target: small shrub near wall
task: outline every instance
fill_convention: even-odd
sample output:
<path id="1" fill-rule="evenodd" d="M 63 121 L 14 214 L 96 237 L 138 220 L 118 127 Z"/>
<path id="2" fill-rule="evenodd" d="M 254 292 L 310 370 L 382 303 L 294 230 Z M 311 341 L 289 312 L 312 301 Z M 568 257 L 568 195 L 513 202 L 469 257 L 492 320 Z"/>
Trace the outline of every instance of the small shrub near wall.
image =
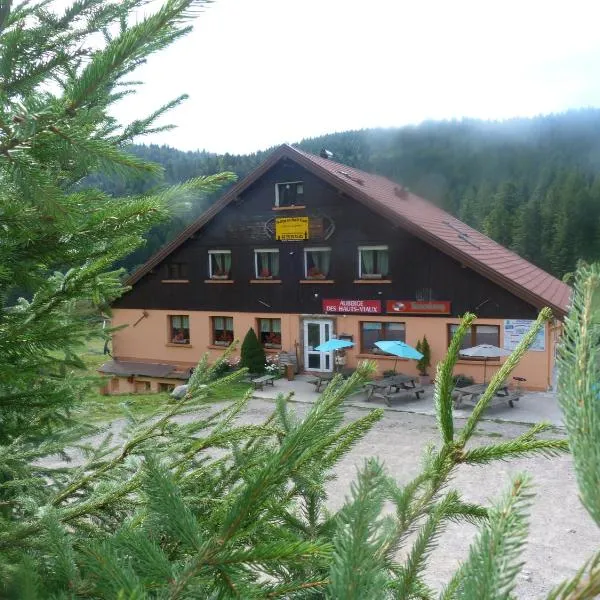
<path id="1" fill-rule="evenodd" d="M 241 347 L 241 356 L 240 367 L 247 367 L 250 374 L 261 374 L 265 372 L 266 358 L 265 352 L 256 335 L 254 329 L 250 328 L 245 337 Z"/>

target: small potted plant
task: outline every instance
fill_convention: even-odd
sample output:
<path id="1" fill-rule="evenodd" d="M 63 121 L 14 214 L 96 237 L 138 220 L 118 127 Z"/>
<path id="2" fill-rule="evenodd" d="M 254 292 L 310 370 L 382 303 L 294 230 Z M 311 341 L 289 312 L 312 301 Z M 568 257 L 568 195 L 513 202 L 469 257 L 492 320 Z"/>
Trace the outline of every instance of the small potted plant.
<path id="1" fill-rule="evenodd" d="M 267 269 L 266 267 L 261 269 L 259 277 L 261 279 L 272 279 L 272 276 L 268 268 Z"/>
<path id="2" fill-rule="evenodd" d="M 229 279 L 229 273 L 223 270 L 219 269 L 214 272 L 212 276 L 212 279 L 220 279 L 224 280 Z"/>
<path id="3" fill-rule="evenodd" d="M 313 266 L 308 269 L 308 271 L 307 275 L 309 279 L 324 279 L 326 275 L 325 274 L 320 272 L 318 268 L 315 266 Z"/>
<path id="4" fill-rule="evenodd" d="M 416 348 L 423 356 L 417 363 L 417 367 L 419 374 L 419 381 L 421 385 L 426 385 L 431 383 L 431 378 L 428 373 L 428 369 L 431 365 L 431 351 L 426 335 L 422 338 L 424 339 L 417 342 Z"/>

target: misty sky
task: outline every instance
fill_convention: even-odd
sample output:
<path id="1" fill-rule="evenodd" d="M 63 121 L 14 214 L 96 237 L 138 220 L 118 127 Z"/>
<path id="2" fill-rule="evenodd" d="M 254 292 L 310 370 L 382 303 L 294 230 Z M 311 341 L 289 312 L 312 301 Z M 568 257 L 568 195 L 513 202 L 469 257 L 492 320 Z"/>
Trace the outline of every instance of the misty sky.
<path id="1" fill-rule="evenodd" d="M 434 119 L 469 117 L 500 119 L 562 111 L 569 108 L 600 106 L 600 36 L 597 32 L 600 14 L 600 1 L 485 0 L 471 1 L 453 0 L 219 0 L 196 19 L 194 32 L 152 60 L 134 77 L 147 82 L 135 99 L 123 101 L 115 113 L 121 118 L 133 120 L 181 93 L 188 92 L 191 98 L 169 118 L 179 129 L 140 141 L 163 143 L 185 150 L 202 149 L 219 152 L 244 153 L 329 132 L 377 126 L 398 126 Z"/>

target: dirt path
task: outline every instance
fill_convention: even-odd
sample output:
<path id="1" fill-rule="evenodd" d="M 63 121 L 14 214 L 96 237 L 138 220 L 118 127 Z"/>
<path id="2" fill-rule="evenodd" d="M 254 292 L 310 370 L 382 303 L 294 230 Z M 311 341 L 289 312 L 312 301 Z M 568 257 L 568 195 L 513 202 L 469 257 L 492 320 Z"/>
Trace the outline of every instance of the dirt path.
<path id="1" fill-rule="evenodd" d="M 538 458 L 524 459 L 482 467 L 461 467 L 453 484 L 460 492 L 464 500 L 488 504 L 507 488 L 512 474 L 526 472 L 532 475 L 536 493 L 531 515 L 529 541 L 524 553 L 525 566 L 519 577 L 515 596 L 521 600 L 542 599 L 557 584 L 574 574 L 591 555 L 600 549 L 600 531 L 581 506 L 571 460 L 568 455 L 553 459 Z M 367 457 L 379 457 L 384 463 L 389 474 L 402 484 L 418 473 L 422 455 L 426 445 L 438 440 L 435 419 L 431 416 L 386 410 L 384 417 L 373 429 L 336 468 L 336 479 L 330 486 L 330 506 L 335 509 L 341 506 L 356 475 L 356 469 Z M 427 577 L 429 585 L 439 589 L 447 582 L 462 560 L 466 558 L 469 545 L 475 533 L 475 528 L 466 524 L 458 525 L 450 524 L 441 536 L 437 549 L 433 552 Z M 483 444 L 502 439 L 514 438 L 527 428 L 523 425 L 489 421 L 482 424 L 475 443 Z M 254 399 L 237 421 L 240 423 L 257 423 L 263 421 L 273 410 L 273 401 Z M 348 407 L 347 418 L 353 420 L 365 414 L 365 409 Z M 304 415 L 311 408 L 309 404 L 293 403 L 298 415 Z M 123 426 L 123 421 L 115 421 L 110 428 L 118 439 Z M 62 459 L 43 461 L 48 466 L 62 464 Z M 181 420 L 192 420 L 194 415 L 188 415 Z"/>
<path id="2" fill-rule="evenodd" d="M 454 484 L 465 500 L 488 504 L 489 500 L 497 498 L 508 486 L 512 474 L 526 472 L 532 475 L 536 494 L 531 513 L 529 541 L 524 554 L 525 565 L 519 577 L 515 596 L 521 600 L 545 598 L 548 592 L 565 578 L 573 575 L 592 554 L 600 549 L 600 531 L 579 503 L 577 486 L 570 456 L 551 459 L 538 457 L 499 463 L 483 467 L 463 467 L 458 472 Z M 342 504 L 356 473 L 356 469 L 366 457 L 377 456 L 384 462 L 389 473 L 401 483 L 407 481 L 418 472 L 422 454 L 426 445 L 438 440 L 434 417 L 387 411 L 385 416 L 339 465 L 336 470 L 337 480 L 331 484 L 330 504 L 333 509 Z M 451 524 L 441 536 L 438 548 L 433 553 L 428 574 L 428 584 L 440 589 L 450 578 L 462 559 L 466 558 L 469 545 L 475 533 L 475 528 L 466 524 Z M 483 444 L 515 437 L 524 431 L 525 427 L 517 424 L 485 422 L 475 443 Z M 246 422 L 256 422 L 268 415 L 273 406 L 269 401 L 253 400 L 242 419 Z M 361 409 L 349 408 L 346 414 L 350 420 L 365 414 Z M 294 404 L 298 414 L 304 414 L 310 406 L 303 404 Z"/>

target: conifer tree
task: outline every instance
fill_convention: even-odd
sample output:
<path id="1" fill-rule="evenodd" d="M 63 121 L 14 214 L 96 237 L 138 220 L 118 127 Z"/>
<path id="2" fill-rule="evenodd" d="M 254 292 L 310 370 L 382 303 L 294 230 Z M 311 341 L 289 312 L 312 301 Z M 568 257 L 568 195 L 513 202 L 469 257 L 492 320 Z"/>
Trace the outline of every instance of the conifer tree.
<path id="1" fill-rule="evenodd" d="M 210 192 L 231 179 L 230 174 L 194 178 L 171 189 L 161 184 L 162 167 L 128 153 L 127 146 L 142 135 L 170 128 L 158 122 L 166 112 L 184 100 L 183 96 L 128 124 L 120 124 L 109 114 L 113 104 L 138 86 L 131 76 L 138 65 L 188 32 L 192 11 L 204 2 L 191 0 L 168 0 L 152 14 L 134 19 L 133 11 L 147 8 L 147 0 L 86 0 L 74 2 L 57 14 L 49 2 L 0 2 L 0 318 L 0 456 L 0 514 L 17 521 L 25 517 L 19 499 L 25 491 L 14 482 L 21 479 L 31 482 L 26 494 L 30 502 L 44 503 L 53 493 L 44 469 L 33 464 L 36 458 L 61 451 L 91 428 L 74 420 L 71 409 L 84 399 L 89 383 L 74 374 L 83 364 L 77 355 L 92 338 L 102 339 L 101 321 L 111 301 L 123 292 L 122 272 L 113 268 L 114 263 L 144 243 L 143 234 L 178 204 Z M 98 171 L 133 178 L 153 177 L 156 184 L 153 193 L 117 198 L 82 183 L 88 175 Z"/>
<path id="2" fill-rule="evenodd" d="M 417 350 L 423 354 L 422 358 L 417 361 L 417 369 L 421 375 L 427 375 L 427 371 L 431 364 L 431 349 L 428 341 L 426 336 L 424 336 L 423 339 L 418 341 L 416 347 Z"/>
<path id="3" fill-rule="evenodd" d="M 250 327 L 242 343 L 240 354 L 240 366 L 248 369 L 248 372 L 252 374 L 260 374 L 265 371 L 266 361 L 266 356 L 265 351 L 258 338 L 254 329 Z"/>

